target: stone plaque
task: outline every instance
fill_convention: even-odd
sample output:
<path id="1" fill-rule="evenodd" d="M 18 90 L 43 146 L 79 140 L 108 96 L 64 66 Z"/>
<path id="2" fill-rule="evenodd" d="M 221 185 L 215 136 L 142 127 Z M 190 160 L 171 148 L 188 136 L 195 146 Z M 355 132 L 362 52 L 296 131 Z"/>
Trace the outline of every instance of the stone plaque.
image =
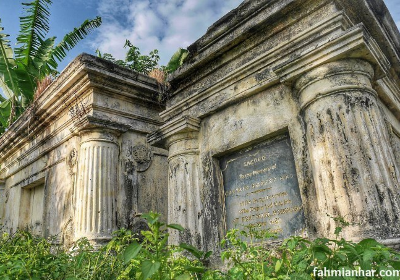
<path id="1" fill-rule="evenodd" d="M 272 232 L 276 233 L 279 238 L 284 238 L 300 233 L 304 228 L 304 216 L 291 145 L 289 136 L 285 134 L 262 143 L 244 149 L 219 159 L 224 181 L 224 191 L 226 207 L 226 221 L 228 230 L 234 228 L 242 229 L 247 226 L 255 227 L 261 229 L 268 229 Z"/>

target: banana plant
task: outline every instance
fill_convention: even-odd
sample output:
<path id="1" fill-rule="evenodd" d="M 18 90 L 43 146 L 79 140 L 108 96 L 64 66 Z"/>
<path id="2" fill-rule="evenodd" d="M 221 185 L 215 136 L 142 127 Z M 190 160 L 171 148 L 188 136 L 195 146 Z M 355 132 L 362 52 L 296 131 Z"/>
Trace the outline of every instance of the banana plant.
<path id="1" fill-rule="evenodd" d="M 56 45 L 56 37 L 46 37 L 50 29 L 49 23 L 51 0 L 35 0 L 28 3 L 21 3 L 24 7 L 24 16 L 20 17 L 20 30 L 16 40 L 16 48 L 12 48 L 8 39 L 9 35 L 5 33 L 0 21 L 0 87 L 4 95 L 0 97 L 0 134 L 4 132 L 11 123 L 17 119 L 33 100 L 38 83 L 47 76 L 57 76 L 58 63 L 66 57 L 68 51 L 73 48 L 92 31 L 101 25 L 101 18 L 97 17 L 94 19 L 84 21 L 80 26 L 64 36 L 62 40 Z"/>
<path id="2" fill-rule="evenodd" d="M 182 66 L 189 54 L 189 51 L 185 49 L 181 48 L 179 48 L 173 55 L 168 63 L 166 67 L 167 71 L 167 72 L 171 73 L 178 69 L 181 65 Z"/>

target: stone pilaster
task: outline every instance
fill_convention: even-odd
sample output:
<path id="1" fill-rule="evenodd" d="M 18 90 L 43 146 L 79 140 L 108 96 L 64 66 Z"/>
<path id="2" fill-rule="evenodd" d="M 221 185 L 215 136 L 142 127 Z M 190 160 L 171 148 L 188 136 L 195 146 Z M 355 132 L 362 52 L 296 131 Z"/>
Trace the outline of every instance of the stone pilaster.
<path id="1" fill-rule="evenodd" d="M 396 165 L 386 125 L 377 102 L 377 94 L 373 89 L 371 83 L 374 73 L 372 66 L 368 62 L 358 59 L 347 59 L 325 64 L 311 71 L 300 78 L 296 84 L 305 125 L 308 145 L 315 186 L 315 202 L 319 211 L 317 215 L 318 219 L 315 223 L 317 232 L 321 235 L 332 235 L 336 224 L 326 215 L 341 216 L 355 224 L 344 231 L 346 237 L 356 239 L 369 236 L 389 239 L 393 237 L 398 237 L 400 232 L 400 222 L 399 171 Z"/>
<path id="2" fill-rule="evenodd" d="M 168 223 L 179 224 L 185 228 L 185 232 L 179 232 L 175 230 L 171 230 L 170 235 L 170 244 L 178 244 L 182 242 L 189 243 L 202 249 L 203 241 L 202 202 L 200 197 L 199 154 L 198 134 L 199 130 L 200 120 L 188 117 L 183 117 L 170 123 L 161 129 L 169 152 L 168 196 L 169 198 Z"/>
<path id="3" fill-rule="evenodd" d="M 0 224 L 3 224 L 5 203 L 6 194 L 5 193 L 5 180 L 1 180 L 0 178 Z"/>
<path id="4" fill-rule="evenodd" d="M 87 130 L 82 132 L 79 155 L 78 177 L 75 198 L 75 239 L 86 237 L 90 240 L 96 242 L 106 241 L 111 239 L 112 232 L 116 230 L 116 220 L 115 189 L 117 185 L 117 171 L 119 151 L 119 147 L 116 137 L 111 133 L 104 130 Z"/>

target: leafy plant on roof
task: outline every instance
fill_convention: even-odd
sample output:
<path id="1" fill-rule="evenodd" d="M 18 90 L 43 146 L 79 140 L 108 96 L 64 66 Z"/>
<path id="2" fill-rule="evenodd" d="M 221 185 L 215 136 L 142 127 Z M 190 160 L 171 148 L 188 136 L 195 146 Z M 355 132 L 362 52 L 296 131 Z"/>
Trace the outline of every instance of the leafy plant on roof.
<path id="1" fill-rule="evenodd" d="M 62 40 L 56 45 L 56 37 L 52 37 L 46 38 L 50 29 L 49 24 L 50 10 L 51 0 L 35 0 L 28 3 L 23 3 L 24 9 L 24 16 L 20 17 L 20 30 L 16 40 L 17 45 L 13 50 L 8 39 L 9 35 L 5 33 L 0 21 L 0 87 L 3 92 L 4 96 L 0 96 L 0 133 L 4 132 L 9 125 L 18 118 L 34 99 L 35 92 L 38 86 L 43 79 L 49 76 L 55 76 L 57 73 L 58 62 L 62 61 L 66 56 L 68 51 L 75 47 L 79 41 L 83 39 L 93 30 L 101 25 L 101 18 L 97 17 L 91 20 L 85 20 L 80 26 L 64 36 Z"/>
<path id="2" fill-rule="evenodd" d="M 158 50 L 156 49 L 150 52 L 149 55 L 145 55 L 141 54 L 140 49 L 132 44 L 129 40 L 126 40 L 124 48 L 128 48 L 125 58 L 125 60 L 115 59 L 113 55 L 108 53 L 102 53 L 97 48 L 96 53 L 98 57 L 103 58 L 119 65 L 130 69 L 143 74 L 148 74 L 152 70 L 157 67 L 160 58 L 158 54 Z"/>
<path id="3" fill-rule="evenodd" d="M 114 58 L 113 54 L 105 53 L 101 53 L 99 49 L 96 50 L 97 56 L 110 61 L 121 66 L 128 68 L 142 74 L 147 75 L 155 79 L 158 84 L 158 94 L 157 98 L 160 103 L 164 103 L 169 97 L 170 84 L 167 80 L 168 74 L 173 72 L 179 68 L 183 64 L 189 53 L 187 49 L 180 48 L 175 52 L 166 66 L 157 66 L 160 59 L 157 48 L 149 53 L 149 55 L 142 55 L 139 48 L 135 46 L 127 39 L 123 48 L 128 48 L 128 50 L 124 60 Z"/>
<path id="4" fill-rule="evenodd" d="M 173 55 L 170 60 L 166 67 L 167 72 L 171 73 L 178 69 L 181 65 L 182 66 L 186 59 L 189 53 L 189 51 L 185 49 L 181 48 L 179 48 Z"/>

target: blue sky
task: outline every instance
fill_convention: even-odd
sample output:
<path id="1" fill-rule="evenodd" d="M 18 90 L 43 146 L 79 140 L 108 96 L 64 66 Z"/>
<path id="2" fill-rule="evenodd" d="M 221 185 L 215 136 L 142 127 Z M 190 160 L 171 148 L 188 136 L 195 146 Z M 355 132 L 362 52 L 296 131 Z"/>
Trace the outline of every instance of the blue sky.
<path id="1" fill-rule="evenodd" d="M 158 49 L 161 57 L 161 64 L 166 64 L 174 52 L 180 47 L 186 47 L 204 34 L 209 26 L 226 13 L 240 4 L 243 0 L 70 0 L 66 1 L 58 0 L 53 0 L 53 5 L 51 6 L 50 35 L 58 35 L 60 40 L 63 35 L 82 23 L 86 19 L 100 15 L 103 19 L 103 26 L 79 44 L 60 65 L 60 71 L 75 57 L 82 52 L 93 54 L 98 47 L 101 52 L 111 53 L 118 58 L 123 58 L 125 53 L 123 46 L 126 39 L 130 39 L 133 44 L 139 47 L 142 53 L 147 53 L 154 49 Z M 22 14 L 22 3 L 30 0 L 0 0 L 0 17 L 6 34 L 11 34 L 11 40 L 14 40 L 19 28 L 19 18 Z M 400 0 L 384 0 L 398 27 L 400 27 Z"/>

